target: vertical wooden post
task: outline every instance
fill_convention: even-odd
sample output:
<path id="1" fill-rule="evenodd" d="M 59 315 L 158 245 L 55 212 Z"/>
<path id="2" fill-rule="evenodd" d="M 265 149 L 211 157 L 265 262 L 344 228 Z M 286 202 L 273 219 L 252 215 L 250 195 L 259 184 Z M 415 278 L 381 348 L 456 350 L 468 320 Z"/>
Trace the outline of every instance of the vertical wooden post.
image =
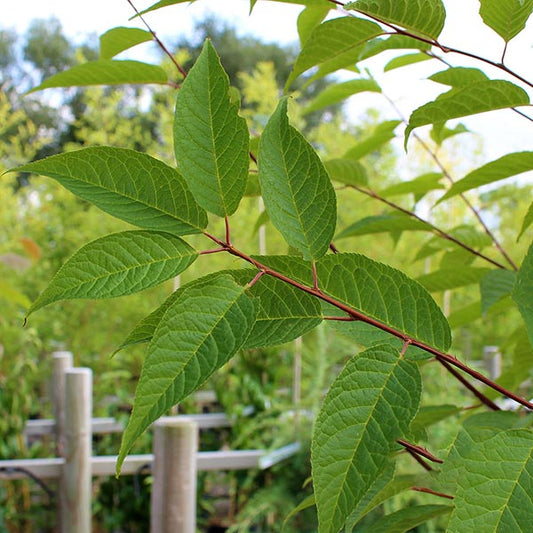
<path id="1" fill-rule="evenodd" d="M 197 471 L 196 456 L 198 448 L 198 427 L 195 421 L 163 417 L 154 424 L 154 439 L 153 450 L 154 454 L 152 494 L 151 499 L 151 533 L 196 533 L 196 489 Z"/>
<path id="2" fill-rule="evenodd" d="M 65 418 L 65 463 L 60 481 L 61 521 L 61 533 L 91 533 L 91 451 L 92 439 L 91 428 L 92 406 L 92 370 L 85 368 L 74 368 L 67 371 L 65 377 L 65 401 L 66 405 Z"/>
<path id="3" fill-rule="evenodd" d="M 56 351 L 52 353 L 53 361 L 53 390 L 52 395 L 55 424 L 56 450 L 59 457 L 63 457 L 64 443 L 65 407 L 65 372 L 73 367 L 73 356 L 71 352 L 67 351 Z"/>
<path id="4" fill-rule="evenodd" d="M 498 346 L 484 346 L 483 351 L 484 365 L 488 372 L 491 379 L 495 380 L 499 378 L 501 374 L 501 354 Z"/>

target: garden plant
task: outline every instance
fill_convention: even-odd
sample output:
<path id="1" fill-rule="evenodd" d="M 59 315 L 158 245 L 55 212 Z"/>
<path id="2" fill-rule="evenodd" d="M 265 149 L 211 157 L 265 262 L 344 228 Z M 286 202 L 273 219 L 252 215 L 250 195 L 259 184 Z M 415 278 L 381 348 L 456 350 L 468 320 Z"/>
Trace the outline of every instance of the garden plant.
<path id="1" fill-rule="evenodd" d="M 65 299 L 111 298 L 135 293 L 175 277 L 194 264 L 224 253 L 232 258 L 231 268 L 215 271 L 182 285 L 134 328 L 116 351 L 144 342 L 148 348 L 118 459 L 117 472 L 137 439 L 159 417 L 184 400 L 241 350 L 276 346 L 293 340 L 326 323 L 353 341 L 354 351 L 328 390 L 314 425 L 311 452 L 313 496 L 302 502 L 300 509 L 316 505 L 320 532 L 355 531 L 406 531 L 438 517 L 449 531 L 527 531 L 531 529 L 533 482 L 531 403 L 518 391 L 533 369 L 533 249 L 508 251 L 466 193 L 533 169 L 533 152 L 512 152 L 474 169 L 456 182 L 435 150 L 419 134 L 418 128 L 429 126 L 435 148 L 466 129 L 449 121 L 475 114 L 506 110 L 528 121 L 532 81 L 506 65 L 507 46 L 523 29 L 533 9 L 533 0 L 480 0 L 480 17 L 502 40 L 501 57 L 493 60 L 438 40 L 447 18 L 442 0 L 360 0 L 353 2 L 300 0 L 303 9 L 297 23 L 302 47 L 286 83 L 286 90 L 260 135 L 250 134 L 246 121 L 239 113 L 239 94 L 233 90 L 213 45 L 207 39 L 191 70 L 185 70 L 147 23 L 147 29 L 116 27 L 101 37 L 100 58 L 53 75 L 33 90 L 90 85 L 165 84 L 176 90 L 173 142 L 176 165 L 170 166 L 153 155 L 129 149 L 96 145 L 37 160 L 10 170 L 50 176 L 75 195 L 137 228 L 110 234 L 86 244 L 67 261 L 29 309 L 27 317 L 47 305 Z M 417 142 L 430 153 L 439 172 L 400 182 L 382 191 L 373 190 L 361 159 L 395 137 L 399 122 L 387 122 L 371 137 L 346 149 L 344 156 L 324 161 L 291 121 L 292 84 L 312 67 L 314 80 L 346 68 L 356 73 L 353 79 L 328 85 L 307 107 L 307 112 L 335 104 L 360 91 L 381 92 L 378 83 L 357 65 L 387 51 L 409 49 L 387 63 L 388 70 L 430 60 L 436 67 L 431 79 L 447 89 L 435 99 L 411 111 L 402 135 L 407 154 Z M 470 365 L 453 349 L 450 323 L 431 293 L 468 285 L 480 284 L 480 300 L 466 310 L 467 322 L 492 313 L 512 316 L 513 326 L 504 355 L 504 373 L 498 383 Z M 342 247 L 357 235 L 388 233 L 398 240 L 403 233 L 416 232 L 432 237 L 421 243 L 417 258 L 444 257 L 438 268 L 414 280 L 398 269 Z M 259 223 L 284 238 L 290 252 L 285 255 L 260 255 L 242 248 L 232 229 L 245 195 L 261 196 L 265 209 Z M 472 397 L 473 407 L 421 404 L 424 368 L 439 363 Z M 415 204 L 426 197 L 442 202 L 460 201 L 476 222 L 446 230 L 420 215 Z M 157 65 L 114 58 L 119 52 L 154 39 L 176 67 L 172 75 Z M 436 422 L 458 414 L 461 424 L 448 450 L 437 453 L 420 444 Z M 384 501 L 408 489 L 424 494 L 425 502 L 406 506 L 363 525 L 361 521 Z M 353 212 L 366 197 L 388 209 L 382 214 L 338 224 L 337 204 L 349 197 Z M 515 241 L 531 239 L 533 203 L 511 229 Z M 395 467 L 406 454 L 420 465 L 421 475 L 407 476 Z M 164 0 L 137 14 L 136 21 L 151 11 L 184 2 Z M 475 59 L 477 66 L 450 66 L 447 57 Z M 516 409 L 503 412 L 498 397 L 509 398 Z"/>

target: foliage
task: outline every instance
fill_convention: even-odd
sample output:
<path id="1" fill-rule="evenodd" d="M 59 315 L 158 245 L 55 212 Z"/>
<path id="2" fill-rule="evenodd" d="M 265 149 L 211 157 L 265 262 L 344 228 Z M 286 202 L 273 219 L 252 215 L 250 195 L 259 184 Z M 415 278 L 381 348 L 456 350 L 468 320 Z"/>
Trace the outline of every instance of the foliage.
<path id="1" fill-rule="evenodd" d="M 463 180 L 448 186 L 440 200 L 456 197 L 472 212 L 482 231 L 470 224 L 444 229 L 421 217 L 413 206 L 440 189 L 440 177 L 417 176 L 408 186 L 376 192 L 368 184 L 360 158 L 389 141 L 397 125 L 389 122 L 367 139 L 366 149 L 349 150 L 335 163 L 325 162 L 291 121 L 287 97 L 282 97 L 264 127 L 259 143 L 249 139 L 248 129 L 214 46 L 207 40 L 178 91 L 173 128 L 176 167 L 129 148 L 92 146 L 19 166 L 12 171 L 37 173 L 55 179 L 74 194 L 142 230 L 125 230 L 88 244 L 67 261 L 27 313 L 60 299 L 112 297 L 131 293 L 156 284 L 188 267 L 195 257 L 212 264 L 214 272 L 185 284 L 135 327 L 124 344 L 149 343 L 132 410 L 119 453 L 117 471 L 136 441 L 151 423 L 199 387 L 243 349 L 267 347 L 298 338 L 322 321 L 331 323 L 354 347 L 326 394 L 314 426 L 311 449 L 312 483 L 320 533 L 356 527 L 374 531 L 407 531 L 430 519 L 448 520 L 447 531 L 467 529 L 527 531 L 533 511 L 531 500 L 532 429 L 526 412 L 500 413 L 490 389 L 531 410 L 532 403 L 488 378 L 451 353 L 452 337 L 449 321 L 431 294 L 479 284 L 482 302 L 473 312 L 474 319 L 483 312 L 519 324 L 503 380 L 515 387 L 531 374 L 533 248 L 508 251 L 463 192 L 531 169 L 531 153 L 509 154 L 470 172 Z M 286 83 L 286 88 L 312 67 L 314 80 L 388 50 L 411 48 L 447 65 L 443 53 L 467 56 L 503 72 L 513 81 L 494 79 L 481 70 L 448 68 L 432 77 L 451 89 L 413 110 L 405 126 L 404 146 L 421 137 L 418 128 L 432 125 L 435 148 L 431 153 L 443 178 L 454 181 L 436 153 L 443 141 L 465 131 L 446 122 L 478 113 L 529 106 L 527 91 L 533 84 L 505 65 L 506 43 L 519 33 L 533 10 L 532 2 L 505 2 L 514 17 L 507 17 L 496 0 L 481 0 L 481 16 L 506 42 L 499 62 L 442 44 L 439 39 L 447 15 L 441 0 L 359 1 L 347 3 L 336 18 L 322 22 L 323 15 L 310 17 L 313 28 L 306 28 L 301 50 Z M 432 271 L 416 279 L 397 269 L 358 253 L 340 253 L 333 241 L 346 193 L 354 190 L 388 207 L 379 217 L 345 223 L 338 234 L 352 243 L 361 236 L 387 231 L 397 243 L 404 232 L 423 230 L 434 235 L 417 250 L 416 258 L 435 258 Z M 489 412 L 460 414 L 458 431 L 441 458 L 415 442 L 432 442 L 432 426 L 458 414 L 456 410 L 428 402 L 421 385 L 430 361 L 436 361 L 472 394 Z M 245 216 L 247 182 L 257 172 L 267 217 L 289 248 L 288 255 L 257 255 L 241 246 L 233 231 L 240 216 Z M 379 505 L 410 488 L 428 494 L 427 499 L 380 515 Z M 122 69 L 119 59 L 80 66 L 91 71 L 91 83 L 110 83 L 110 67 Z M 405 456 L 415 459 L 427 472 L 404 485 Z M 62 84 L 79 85 L 87 82 L 77 66 L 61 74 Z M 529 236 L 530 210 L 514 226 L 513 238 Z M 216 256 L 227 254 L 248 268 L 237 271 L 221 266 Z M 332 2 L 319 0 L 302 2 L 306 9 L 334 7 Z M 322 94 L 329 103 L 336 103 L 342 90 Z M 390 197 L 413 194 L 416 201 L 394 202 Z M 463 373 L 487 386 L 481 390 L 464 378 Z M 215 249 L 205 248 L 199 238 L 205 238 Z M 436 498 L 444 498 L 447 505 L 435 505 Z M 336 192 L 333 181 L 347 189 Z M 158 2 L 156 8 L 179 2 Z"/>

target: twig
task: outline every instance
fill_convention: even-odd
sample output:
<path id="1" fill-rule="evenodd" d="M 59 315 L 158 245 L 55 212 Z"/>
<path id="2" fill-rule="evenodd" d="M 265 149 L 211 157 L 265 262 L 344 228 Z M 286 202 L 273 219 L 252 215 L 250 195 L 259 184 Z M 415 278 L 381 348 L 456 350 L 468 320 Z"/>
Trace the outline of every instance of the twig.
<path id="1" fill-rule="evenodd" d="M 454 496 L 439 492 L 437 492 L 431 489 L 422 487 L 411 487 L 411 490 L 421 492 L 427 493 L 444 498 L 453 500 Z"/>

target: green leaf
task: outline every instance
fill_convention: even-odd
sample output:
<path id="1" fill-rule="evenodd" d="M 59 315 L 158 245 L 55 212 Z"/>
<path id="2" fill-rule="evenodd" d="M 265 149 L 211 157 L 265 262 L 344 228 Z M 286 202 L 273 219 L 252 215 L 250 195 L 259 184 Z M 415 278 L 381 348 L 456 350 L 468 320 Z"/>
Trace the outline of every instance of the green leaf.
<path id="1" fill-rule="evenodd" d="M 429 292 L 438 292 L 479 283 L 481 280 L 490 270 L 486 268 L 473 267 L 469 266 L 449 268 L 443 268 L 433 272 L 418 277 L 417 281 L 423 285 Z"/>
<path id="2" fill-rule="evenodd" d="M 100 36 L 100 60 L 110 59 L 121 52 L 142 43 L 153 39 L 152 34 L 149 32 L 138 28 L 120 27 L 116 27 L 111 29 Z"/>
<path id="3" fill-rule="evenodd" d="M 533 243 L 529 249 L 518 272 L 512 294 L 513 301 L 515 301 L 525 323 L 531 345 L 533 346 L 533 299 L 531 296 L 533 293 Z"/>
<path id="4" fill-rule="evenodd" d="M 390 186 L 380 191 L 379 190 L 379 195 L 386 198 L 399 195 L 412 194 L 419 198 L 431 191 L 444 188 L 444 186 L 439 183 L 443 177 L 443 173 L 437 173 L 433 172 L 424 174 L 412 180 L 399 183 Z"/>
<path id="5" fill-rule="evenodd" d="M 440 0 L 358 0 L 353 2 L 349 2 L 345 4 L 344 8 L 348 10 L 354 10 L 374 17 L 385 22 L 396 25 L 409 30 L 416 34 L 429 37 L 433 39 L 437 39 L 443 28 L 446 16 L 444 5 Z"/>
<path id="6" fill-rule="evenodd" d="M 198 287 L 191 287 L 168 308 L 156 330 L 148 350 L 135 396 L 133 411 L 123 437 L 117 464 L 117 475 L 125 457 L 138 437 L 145 431 L 147 427 L 171 407 L 181 401 L 208 379 L 212 373 L 223 365 L 242 347 L 254 324 L 256 312 L 254 301 L 246 295 L 246 289 L 236 284 L 230 276 L 222 275 Z"/>
<path id="7" fill-rule="evenodd" d="M 473 83 L 488 81 L 490 80 L 484 72 L 476 68 L 458 67 L 451 67 L 445 70 L 436 73 L 427 78 L 437 83 L 443 84 L 455 88 L 466 87 Z"/>
<path id="8" fill-rule="evenodd" d="M 257 315 L 252 330 L 243 347 L 248 348 L 274 346 L 294 340 L 317 326 L 322 320 L 322 312 L 320 304 L 316 298 L 270 276 L 263 275 L 249 290 L 249 294 L 256 299 Z M 192 287 L 197 287 L 210 282 L 213 277 L 220 274 L 215 273 L 193 281 L 176 291 L 157 309 L 141 321 L 121 344 L 117 351 L 133 344 L 150 341 L 166 310 L 177 301 L 185 291 Z M 253 269 L 223 271 L 232 277 L 237 284 L 244 286 L 250 282 L 258 272 Z"/>
<path id="9" fill-rule="evenodd" d="M 258 305 L 256 320 L 251 332 L 243 347 L 248 348 L 275 346 L 294 340 L 317 326 L 322 322 L 322 312 L 320 304 L 317 299 L 286 283 L 267 275 L 263 275 L 250 289 L 250 295 L 257 299 Z M 229 271 L 237 283 L 243 285 L 250 282 L 256 273 L 252 270 Z"/>
<path id="10" fill-rule="evenodd" d="M 404 508 L 380 518 L 371 524 L 358 530 L 362 533 L 405 533 L 414 529 L 428 521 L 448 514 L 452 512 L 453 508 L 452 506 L 430 504 L 426 505 L 416 505 Z"/>
<path id="11" fill-rule="evenodd" d="M 480 14 L 485 24 L 491 28 L 507 42 L 512 39 L 525 28 L 526 23 L 533 10 L 533 0 L 480 0 Z"/>
<path id="12" fill-rule="evenodd" d="M 30 306 L 31 302 L 27 296 L 13 287 L 12 284 L 0 280 L 0 298 L 6 302 L 10 303 L 26 308 Z"/>
<path id="13" fill-rule="evenodd" d="M 166 231 L 182 235 L 198 233 L 207 226 L 207 214 L 198 206 L 183 179 L 176 170 L 160 161 L 145 154 L 126 149 L 106 147 L 90 147 L 83 149 L 53 156 L 27 164 L 12 170 L 31 172 L 51 177 L 76 195 L 114 216 L 144 229 Z"/>
<path id="14" fill-rule="evenodd" d="M 287 99 L 283 98 L 280 102 L 276 110 L 270 119 L 261 137 L 258 158 L 259 178 L 266 209 L 272 222 L 289 244 L 300 251 L 306 259 L 317 259 L 327 252 L 335 230 L 336 218 L 336 200 L 335 193 L 324 165 L 312 147 L 298 131 L 289 124 L 287 113 Z"/>
<path id="15" fill-rule="evenodd" d="M 504 297 L 510 295 L 514 286 L 516 278 L 516 272 L 499 269 L 488 271 L 481 280 L 480 286 L 482 313 L 486 314 L 489 308 Z"/>
<path id="16" fill-rule="evenodd" d="M 390 233 L 406 231 L 432 231 L 431 225 L 409 216 L 403 213 L 395 213 L 389 214 L 365 217 L 346 228 L 337 235 L 334 240 L 350 237 L 378 233 Z"/>
<path id="17" fill-rule="evenodd" d="M 147 8 L 139 12 L 141 16 L 142 15 L 155 10 L 165 7 L 177 4 L 185 3 L 186 2 L 191 3 L 196 0 L 160 0 Z M 137 14 L 135 16 L 131 18 L 136 18 Z"/>
<path id="18" fill-rule="evenodd" d="M 364 186 L 368 184 L 368 178 L 366 170 L 364 166 L 356 160 L 348 159 L 332 159 L 324 162 L 326 170 L 332 180 L 348 185 Z"/>
<path id="19" fill-rule="evenodd" d="M 529 429 L 507 429 L 493 426 L 485 422 L 475 425 L 471 421 L 460 433 L 445 463 L 444 475 L 449 484 L 456 487 L 453 510 L 448 526 L 448 531 L 492 531 L 496 532 L 527 531 L 531 528 L 533 481 L 533 462 L 532 451 L 533 432 Z"/>
<path id="20" fill-rule="evenodd" d="M 161 67 L 141 62 L 130 60 L 118 60 L 102 59 L 81 64 L 54 75 L 47 79 L 38 86 L 28 92 L 31 93 L 48 88 L 100 85 L 145 84 L 153 83 L 158 84 L 168 84 L 168 75 Z"/>
<path id="21" fill-rule="evenodd" d="M 405 133 L 405 146 L 413 129 L 422 126 L 489 111 L 520 106 L 529 105 L 529 97 L 523 89 L 505 80 L 486 80 L 473 83 L 467 86 L 457 88 L 439 96 L 435 101 L 427 103 L 412 112 Z"/>
<path id="22" fill-rule="evenodd" d="M 234 213 L 245 191 L 248 177 L 249 161 L 249 137 L 246 121 L 238 115 L 238 107 L 231 103 L 229 95 L 229 79 L 222 66 L 219 58 L 210 41 L 206 40 L 201 53 L 178 93 L 174 125 L 174 147 L 178 168 L 183 175 L 198 203 L 207 210 L 223 218 Z"/>
<path id="23" fill-rule="evenodd" d="M 446 122 L 442 122 L 434 124 L 430 132 L 430 136 L 433 141 L 439 146 L 447 139 L 459 134 L 466 133 L 470 131 L 464 124 L 460 123 L 451 128 L 446 127 Z"/>
<path id="24" fill-rule="evenodd" d="M 343 526 L 348 516 L 387 466 L 389 457 L 397 447 L 396 440 L 408 432 L 410 422 L 417 410 L 420 398 L 421 386 L 420 376 L 416 365 L 401 358 L 398 352 L 388 345 L 370 349 L 350 359 L 329 390 L 315 424 L 311 453 L 312 474 L 319 521 L 319 531 L 337 533 Z"/>
<path id="25" fill-rule="evenodd" d="M 352 17 L 342 17 L 324 22 L 315 28 L 305 43 L 296 61 L 286 84 L 287 90 L 295 79 L 310 68 L 326 62 L 334 63 L 331 67 L 335 70 L 356 62 L 360 52 L 360 46 L 368 40 L 383 33 L 379 25 L 369 21 Z"/>
<path id="26" fill-rule="evenodd" d="M 379 149 L 382 145 L 395 138 L 394 130 L 399 125 L 401 121 L 395 120 L 384 122 L 378 125 L 369 136 L 359 141 L 356 145 L 349 149 L 343 157 L 347 159 L 352 159 L 357 160 Z"/>
<path id="27" fill-rule="evenodd" d="M 140 231 L 126 231 L 105 236 L 89 243 L 76 252 L 60 269 L 47 287 L 41 294 L 28 311 L 28 315 L 40 308 L 58 300 L 69 299 L 86 298 L 90 299 L 115 297 L 131 294 L 149 288 L 175 276 L 186 269 L 197 258 L 198 253 L 184 241 L 175 235 L 160 232 Z"/>
<path id="28" fill-rule="evenodd" d="M 533 202 L 529 207 L 527 212 L 524 218 L 520 232 L 517 238 L 517 241 L 521 238 L 523 234 L 529 227 L 533 222 Z"/>
<path id="29" fill-rule="evenodd" d="M 379 86 L 373 79 L 356 79 L 336 84 L 329 85 L 310 102 L 303 110 L 303 115 L 323 108 L 332 105 L 336 104 L 355 94 L 363 92 L 382 92 Z"/>
<path id="30" fill-rule="evenodd" d="M 383 481 L 386 481 L 388 477 L 388 469 L 386 469 L 376 480 L 367 494 L 360 502 L 354 511 L 348 518 L 346 522 L 346 533 L 352 533 L 360 520 L 366 516 L 371 511 L 390 498 L 417 485 L 421 481 L 420 476 L 410 475 L 400 475 L 389 481 L 383 487 Z M 359 529 L 354 531 L 358 533 Z M 378 488 L 377 492 L 374 488 Z M 372 497 L 368 498 L 369 494 Z"/>
<path id="31" fill-rule="evenodd" d="M 389 61 L 384 67 L 384 71 L 387 72 L 395 69 L 429 60 L 433 58 L 427 54 L 423 53 L 415 53 L 413 54 L 409 54 L 396 57 Z"/>
<path id="32" fill-rule="evenodd" d="M 415 433 L 450 417 L 458 414 L 462 412 L 461 408 L 454 405 L 434 405 L 430 406 L 422 406 L 411 423 L 411 428 Z"/>
<path id="33" fill-rule="evenodd" d="M 301 47 L 303 46 L 315 28 L 317 26 L 321 23 L 331 9 L 329 6 L 307 6 L 299 15 L 297 21 L 297 28 Z"/>
<path id="34" fill-rule="evenodd" d="M 468 174 L 462 179 L 454 183 L 444 196 L 441 197 L 437 203 L 439 203 L 452 197 L 487 184 L 491 183 L 532 170 L 533 170 L 533 152 L 515 152 L 503 156 L 476 169 Z"/>
<path id="35" fill-rule="evenodd" d="M 370 41 L 363 46 L 360 56 L 358 60 L 361 61 L 365 60 L 387 50 L 409 49 L 424 50 L 431 50 L 431 45 L 411 37 L 403 35 L 394 34 L 389 36 L 386 38 L 377 38 Z"/>
<path id="36" fill-rule="evenodd" d="M 448 324 L 440 309 L 427 291 L 418 283 L 397 270 L 358 254 L 339 253 L 325 256 L 316 263 L 317 276 L 319 288 L 327 295 L 379 322 L 397 330 L 405 336 L 417 339 L 442 351 L 447 351 L 451 343 L 451 336 Z M 310 263 L 293 256 L 264 256 L 255 258 L 262 263 L 308 286 L 313 287 L 313 276 Z"/>
<path id="37" fill-rule="evenodd" d="M 476 320 L 482 317 L 481 307 L 481 303 L 478 301 L 467 305 L 457 310 L 455 310 L 449 315 L 448 320 L 450 325 L 453 329 L 461 327 L 472 324 Z"/>
<path id="38" fill-rule="evenodd" d="M 291 511 L 285 518 L 283 522 L 282 529 L 283 530 L 288 522 L 295 516 L 302 511 L 308 508 L 312 507 L 316 505 L 315 496 L 314 494 L 311 494 L 308 496 L 294 508 Z"/>

